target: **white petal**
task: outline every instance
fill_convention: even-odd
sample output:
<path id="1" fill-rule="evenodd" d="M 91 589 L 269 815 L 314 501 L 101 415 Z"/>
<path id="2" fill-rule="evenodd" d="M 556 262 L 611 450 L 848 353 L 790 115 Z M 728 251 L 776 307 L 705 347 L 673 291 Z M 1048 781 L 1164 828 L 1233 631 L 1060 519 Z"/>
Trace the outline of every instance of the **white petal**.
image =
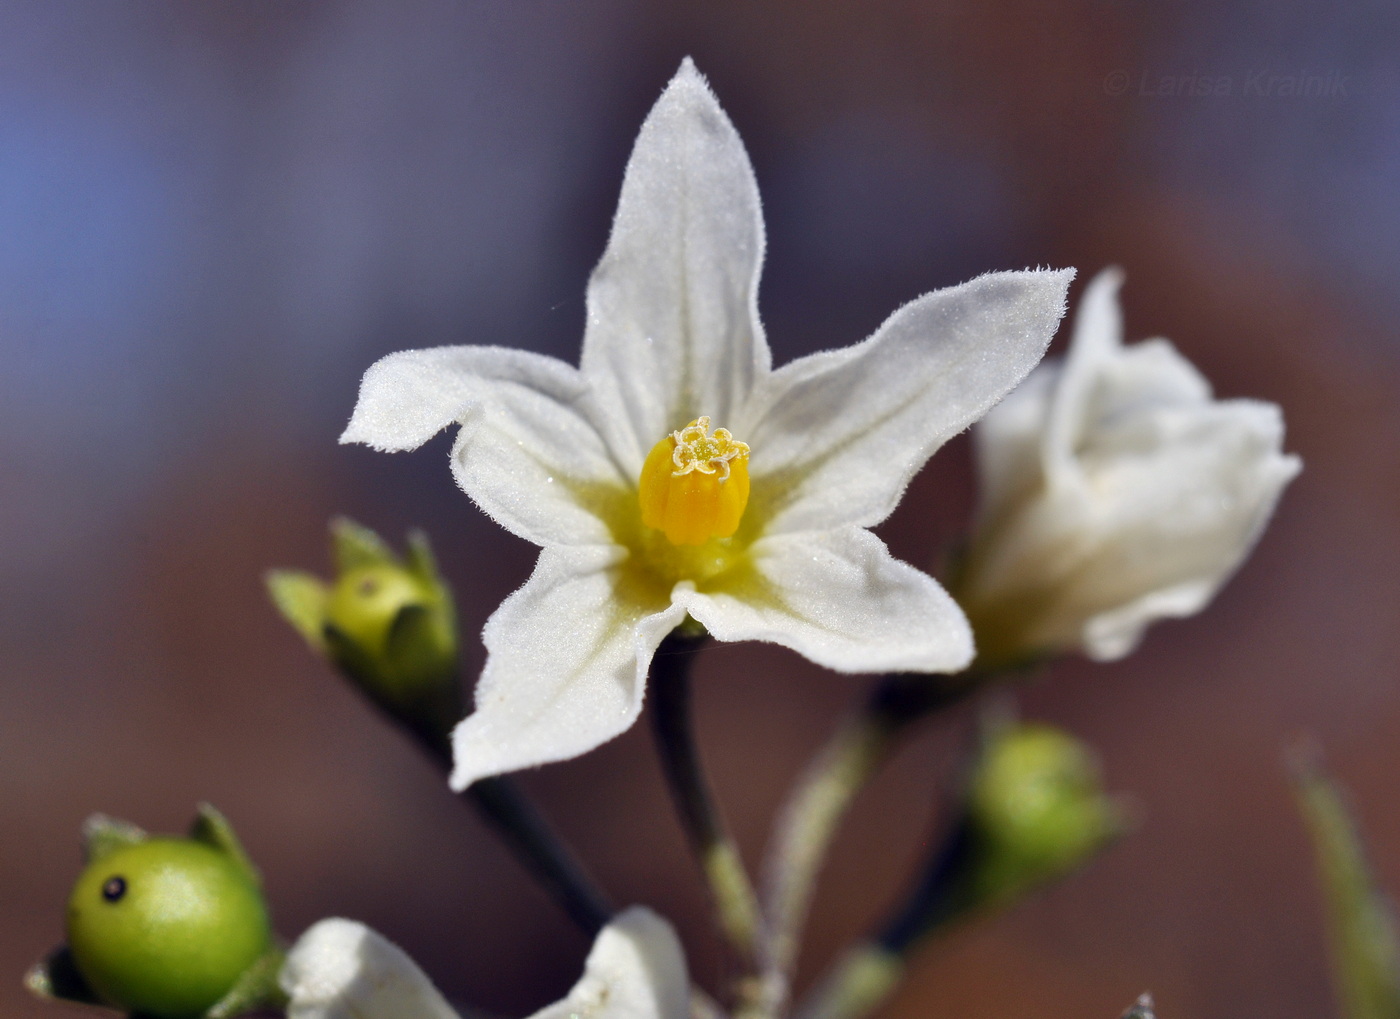
<path id="1" fill-rule="evenodd" d="M 972 636 L 965 617 L 949 595 L 931 577 L 892 557 L 877 536 L 860 528 L 850 527 L 827 532 L 779 535 L 762 539 L 750 548 L 752 567 L 725 575 L 697 593 L 677 593 L 677 599 L 721 641 L 764 640 L 791 648 L 814 662 L 837 671 L 870 673 L 885 671 L 955 672 L 966 666 L 972 657 Z"/>
<path id="2" fill-rule="evenodd" d="M 453 737 L 455 766 L 450 785 L 459 791 L 480 778 L 577 756 L 619 735 L 633 724 L 640 713 L 646 676 L 653 652 L 668 632 L 684 618 L 684 608 L 671 604 L 671 595 L 632 567 L 619 547 L 544 549 L 529 581 L 503 602 L 487 622 L 483 637 L 489 656 L 476 690 L 475 711 L 458 725 Z"/>
<path id="3" fill-rule="evenodd" d="M 878 523 L 892 511 L 911 477 L 943 442 L 976 420 L 1026 376 L 1041 357 L 1065 308 L 1065 295 L 1073 270 L 996 273 L 924 296 L 896 311 L 872 337 L 857 345 L 804 357 L 773 373 L 753 399 L 752 420 L 734 429 L 753 449 L 750 462 L 753 491 L 750 512 L 764 513 L 769 533 Z"/>
<path id="4" fill-rule="evenodd" d="M 765 242 L 757 189 L 743 144 L 701 75 L 687 58 L 644 122 L 629 161 L 609 244 L 588 285 L 587 324 L 580 366 L 611 413 L 609 439 L 634 476 L 648 451 L 665 435 L 701 415 L 711 415 L 716 426 L 727 426 L 759 376 L 767 371 L 770 355 L 757 317 L 756 292 Z"/>
<path id="5" fill-rule="evenodd" d="M 452 453 L 453 472 L 462 488 L 490 516 L 511 532 L 540 545 L 597 543 L 611 540 L 601 516 L 607 514 L 607 502 L 630 492 L 630 481 L 624 481 L 595 424 L 598 414 L 579 371 L 556 359 L 508 348 L 461 346 L 402 352 L 382 358 L 366 372 L 354 414 L 340 441 L 365 443 L 386 452 L 414 448 L 454 421 L 463 425 Z"/>
<path id="6" fill-rule="evenodd" d="M 1139 416 L 1159 406 L 1206 403 L 1212 395 L 1208 381 L 1167 340 L 1154 339 L 1123 348 L 1121 311 L 1117 295 L 1124 279 L 1121 269 L 1111 268 L 1101 271 L 1088 285 L 1076 311 L 1074 332 L 1042 435 L 1045 470 L 1062 483 L 1078 482 L 1076 456 L 1084 441 L 1114 426 L 1122 417 Z"/>
<path id="7" fill-rule="evenodd" d="M 1122 346 L 1122 317 L 1117 295 L 1125 276 L 1120 268 L 1110 267 L 1099 272 L 1087 285 L 1075 313 L 1073 332 L 1043 437 L 1046 461 L 1052 471 L 1063 469 L 1063 462 L 1073 459 L 1077 437 L 1085 430 L 1090 394 L 1098 384 L 1104 365 L 1112 360 Z"/>
<path id="8" fill-rule="evenodd" d="M 1085 623 L 1083 631 L 1083 647 L 1087 656 L 1097 661 L 1112 661 L 1126 656 L 1139 644 L 1147 626 L 1159 619 L 1188 617 L 1200 611 L 1214 595 L 1218 583 L 1213 579 L 1195 580 L 1151 592 L 1121 607 L 1092 617 Z"/>
<path id="9" fill-rule="evenodd" d="M 1163 410 L 1154 415 L 1158 448 L 1148 455 L 1118 457 L 1085 467 L 1095 494 L 1096 551 L 1076 572 L 1071 599 L 1086 616 L 1082 638 L 1089 655 L 1102 659 L 1120 657 L 1135 646 L 1144 627 L 1157 618 L 1190 615 L 1202 608 L 1249 553 L 1270 516 L 1281 490 L 1301 469 L 1297 457 L 1281 454 L 1283 423 L 1276 405 L 1237 399 L 1196 408 Z"/>
<path id="10" fill-rule="evenodd" d="M 424 973 L 402 950 L 363 924 L 343 919 L 321 920 L 302 935 L 290 952 L 279 976 L 280 987 L 290 996 L 287 1019 L 458 1019 L 456 1012 L 448 1005 Z"/>
<path id="11" fill-rule="evenodd" d="M 991 409 L 974 427 L 973 438 L 978 477 L 979 518 L 986 519 L 1022 497 L 1027 489 L 1039 483 L 1043 477 L 1041 454 L 1046 419 L 1061 367 L 1059 358 L 1047 358 L 1000 403 Z"/>
<path id="12" fill-rule="evenodd" d="M 649 909 L 634 906 L 620 913 L 598 935 L 585 964 L 584 975 L 565 998 L 537 1012 L 531 1019 L 689 1019 L 689 984 L 684 956 L 679 942 L 670 924 Z"/>

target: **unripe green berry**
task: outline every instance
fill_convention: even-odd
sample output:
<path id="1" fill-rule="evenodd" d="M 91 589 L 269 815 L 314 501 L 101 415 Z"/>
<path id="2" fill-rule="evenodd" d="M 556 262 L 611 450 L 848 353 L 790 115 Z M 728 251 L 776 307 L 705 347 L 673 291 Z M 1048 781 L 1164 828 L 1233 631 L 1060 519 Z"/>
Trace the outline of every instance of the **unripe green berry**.
<path id="1" fill-rule="evenodd" d="M 233 857 L 199 841 L 157 837 L 103 856 L 89 865 L 78 878 L 67 907 L 68 946 L 82 976 L 99 996 L 116 1007 L 162 1019 L 194 1019 L 222 998 L 244 972 L 270 948 L 272 938 L 265 903 L 249 872 Z"/>
<path id="2" fill-rule="evenodd" d="M 325 618 L 370 655 L 378 657 L 385 654 L 391 627 L 404 607 L 434 603 L 434 592 L 405 569 L 396 564 L 387 563 L 351 569 L 341 574 L 330 589 L 325 608 Z"/>

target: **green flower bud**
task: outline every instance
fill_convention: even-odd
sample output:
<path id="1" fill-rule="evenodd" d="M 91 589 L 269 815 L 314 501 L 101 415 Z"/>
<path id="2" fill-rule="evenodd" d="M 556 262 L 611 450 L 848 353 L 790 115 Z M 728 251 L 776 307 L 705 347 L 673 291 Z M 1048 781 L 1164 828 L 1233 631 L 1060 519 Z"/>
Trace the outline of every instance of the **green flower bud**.
<path id="1" fill-rule="evenodd" d="M 1104 794 L 1097 759 L 1082 742 L 1049 725 L 1016 723 L 1003 726 L 989 736 L 975 770 L 969 790 L 968 821 L 972 855 L 972 899 L 985 904 L 1012 898 L 1079 867 L 1125 829 L 1122 809 Z"/>
<path id="2" fill-rule="evenodd" d="M 84 826 L 88 862 L 74 886 L 67 905 L 67 944 L 29 973 L 28 986 L 41 996 L 102 1004 L 154 1019 L 214 1019 L 276 1002 L 275 973 L 281 954 L 274 941 L 257 874 L 221 814 L 203 805 L 189 837 L 149 836 L 134 826 L 96 815 Z"/>
<path id="3" fill-rule="evenodd" d="M 316 651 L 325 655 L 382 708 L 441 748 L 451 727 L 463 714 L 457 680 L 457 644 L 455 614 L 450 591 L 438 574 L 425 538 L 419 534 L 410 535 L 408 556 L 401 560 L 376 534 L 347 520 L 337 519 L 331 526 L 338 575 L 330 585 L 306 573 L 273 570 L 266 579 L 275 605 Z"/>

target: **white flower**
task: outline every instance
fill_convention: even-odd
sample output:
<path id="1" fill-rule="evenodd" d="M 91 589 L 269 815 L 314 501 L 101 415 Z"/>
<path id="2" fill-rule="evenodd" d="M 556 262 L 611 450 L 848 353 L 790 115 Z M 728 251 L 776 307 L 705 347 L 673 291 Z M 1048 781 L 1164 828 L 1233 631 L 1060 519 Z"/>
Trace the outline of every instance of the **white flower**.
<path id="1" fill-rule="evenodd" d="M 1163 338 L 1123 347 L 1117 293 L 1123 276 L 1111 268 L 1091 281 L 1080 304 L 1065 363 L 1049 358 L 974 431 L 983 503 L 958 597 L 974 623 L 980 652 L 990 665 L 1078 647 L 1098 661 L 1119 658 L 1135 648 L 1148 624 L 1159 618 L 1188 616 L 1200 610 L 1244 559 L 1270 516 L 1281 490 L 1301 469 L 1298 457 L 1282 454 L 1283 420 L 1277 405 L 1253 400 L 1214 401 L 1207 381 Z"/>
<path id="2" fill-rule="evenodd" d="M 457 482 L 497 523 L 543 548 L 533 576 L 488 621 L 483 635 L 490 655 L 476 691 L 476 711 L 456 729 L 453 786 L 460 790 L 481 777 L 580 755 L 628 729 L 640 712 L 649 662 L 660 641 L 690 613 L 720 641 L 765 640 L 782 644 L 829 668 L 850 672 L 959 670 L 971 660 L 971 634 L 961 610 L 931 578 L 894 558 L 868 528 L 889 516 L 913 474 L 942 443 L 981 416 L 1036 365 L 1061 316 L 1071 271 L 1002 272 L 924 296 L 899 309 L 864 343 L 803 358 L 774 371 L 755 306 L 764 237 L 756 185 L 742 142 L 702 78 L 687 59 L 647 118 L 628 164 L 609 245 L 589 284 L 581 367 L 515 349 L 469 346 L 404 352 L 384 358 L 369 369 L 343 440 L 386 450 L 414 449 L 450 423 L 462 424 L 450 458 Z"/>
<path id="3" fill-rule="evenodd" d="M 280 975 L 280 984 L 289 997 L 287 1019 L 459 1019 L 455 1010 L 446 1002 L 429 979 L 402 950 L 363 924 L 343 919 L 327 919 L 312 926 L 291 949 Z M 584 974 L 565 998 L 540 1010 L 530 1019 L 689 1019 L 689 985 L 683 953 L 672 927 L 662 918 L 644 907 L 633 907 L 621 913 L 599 933 L 585 963 Z"/>

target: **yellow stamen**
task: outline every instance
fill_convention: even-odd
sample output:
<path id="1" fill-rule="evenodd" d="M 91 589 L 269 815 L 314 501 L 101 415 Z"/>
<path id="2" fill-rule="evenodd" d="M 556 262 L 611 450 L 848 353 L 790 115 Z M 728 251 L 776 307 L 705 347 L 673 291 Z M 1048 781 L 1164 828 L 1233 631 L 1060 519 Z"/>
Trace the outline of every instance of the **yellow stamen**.
<path id="1" fill-rule="evenodd" d="M 728 430 L 720 427 L 710 434 L 710 418 L 702 415 L 684 428 L 669 434 L 654 446 L 644 464 L 639 484 L 639 497 L 643 525 L 660 530 L 673 545 L 700 545 L 713 538 L 730 538 L 737 529 L 749 497 L 748 444 L 734 439 Z"/>

